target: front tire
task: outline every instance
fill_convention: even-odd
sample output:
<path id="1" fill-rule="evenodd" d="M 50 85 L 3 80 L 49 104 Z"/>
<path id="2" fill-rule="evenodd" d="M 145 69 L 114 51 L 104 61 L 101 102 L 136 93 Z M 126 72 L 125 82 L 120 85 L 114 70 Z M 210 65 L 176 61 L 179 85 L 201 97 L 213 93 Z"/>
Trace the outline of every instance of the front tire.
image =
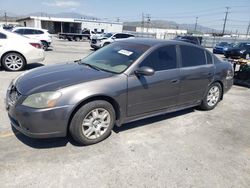
<path id="1" fill-rule="evenodd" d="M 220 100 L 221 99 L 222 91 L 221 85 L 218 82 L 211 84 L 200 106 L 201 109 L 204 110 L 211 110 L 215 108 Z"/>
<path id="2" fill-rule="evenodd" d="M 82 145 L 89 145 L 97 143 L 103 140 L 109 136 L 113 127 L 115 123 L 115 112 L 113 106 L 109 103 L 105 101 L 101 100 L 96 100 L 98 101 L 93 101 L 88 103 L 83 106 L 75 113 L 70 124 L 70 132 L 75 141 Z"/>
<path id="3" fill-rule="evenodd" d="M 26 65 L 26 61 L 23 56 L 18 53 L 14 52 L 10 52 L 12 53 L 8 53 L 4 55 L 2 61 L 2 65 L 6 71 L 20 71 L 24 69 Z"/>

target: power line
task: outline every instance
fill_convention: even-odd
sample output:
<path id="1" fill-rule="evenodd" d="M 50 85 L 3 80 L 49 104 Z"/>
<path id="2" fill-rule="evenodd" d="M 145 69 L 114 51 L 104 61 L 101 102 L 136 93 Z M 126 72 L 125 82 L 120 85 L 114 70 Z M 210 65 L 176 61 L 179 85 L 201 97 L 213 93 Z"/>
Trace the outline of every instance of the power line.
<path id="1" fill-rule="evenodd" d="M 246 38 L 249 34 L 250 26 L 250 21 L 247 28 Z"/>
<path id="2" fill-rule="evenodd" d="M 224 35 L 225 31 L 226 24 L 229 11 L 229 7 L 226 7 L 226 12 L 223 26 L 222 35 Z"/>
<path id="3" fill-rule="evenodd" d="M 196 17 L 195 28 L 194 30 L 196 31 L 197 27 L 198 19 L 200 17 Z"/>
<path id="4" fill-rule="evenodd" d="M 150 25 L 151 19 L 151 18 L 150 14 L 146 14 L 146 19 L 147 29 L 147 33 Z"/>

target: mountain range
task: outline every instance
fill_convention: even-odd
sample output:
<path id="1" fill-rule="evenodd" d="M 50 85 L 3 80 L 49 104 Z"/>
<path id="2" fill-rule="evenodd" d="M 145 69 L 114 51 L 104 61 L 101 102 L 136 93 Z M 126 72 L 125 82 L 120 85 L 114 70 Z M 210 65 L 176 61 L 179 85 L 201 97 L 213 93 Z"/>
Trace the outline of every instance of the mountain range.
<path id="1" fill-rule="evenodd" d="M 85 15 L 79 13 L 73 12 L 50 13 L 40 12 L 36 12 L 24 15 L 18 15 L 14 13 L 7 12 L 7 19 L 13 21 L 19 18 L 21 18 L 31 16 L 38 16 L 51 17 L 68 18 L 72 18 L 91 19 L 99 20 L 101 19 L 93 16 Z M 194 31 L 195 25 L 196 24 L 188 24 L 186 23 L 180 24 L 173 21 L 161 20 L 153 20 L 151 21 L 150 22 L 149 27 L 163 28 L 172 29 L 186 29 L 189 31 Z M 197 27 L 197 31 L 200 32 L 219 32 L 219 31 L 214 29 L 203 26 L 198 24 Z M 139 21 L 132 21 L 130 22 L 124 22 L 124 25 L 129 26 L 136 26 L 140 27 L 141 26 L 141 22 Z M 0 21 L 5 19 L 4 16 L 0 15 Z"/>

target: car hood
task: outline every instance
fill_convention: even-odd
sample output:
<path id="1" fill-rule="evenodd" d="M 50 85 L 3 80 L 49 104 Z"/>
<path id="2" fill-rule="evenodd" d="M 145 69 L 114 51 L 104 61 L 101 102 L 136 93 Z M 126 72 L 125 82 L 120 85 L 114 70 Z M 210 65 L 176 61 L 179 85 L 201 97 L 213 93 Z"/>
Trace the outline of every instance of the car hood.
<path id="1" fill-rule="evenodd" d="M 25 72 L 25 73 L 18 77 L 15 83 L 17 90 L 23 95 L 28 95 L 41 92 L 48 91 L 52 91 L 69 86 L 81 83 L 95 80 L 110 77 L 114 74 L 102 71 L 96 70 L 81 64 L 75 63 L 68 63 L 66 64 L 55 65 L 38 68 L 34 70 Z"/>

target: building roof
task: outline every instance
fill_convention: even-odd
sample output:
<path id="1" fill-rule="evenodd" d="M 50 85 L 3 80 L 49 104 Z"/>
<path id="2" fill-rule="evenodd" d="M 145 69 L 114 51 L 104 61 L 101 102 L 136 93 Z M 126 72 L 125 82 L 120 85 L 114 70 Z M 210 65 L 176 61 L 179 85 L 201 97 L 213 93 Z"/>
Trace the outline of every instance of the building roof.
<path id="1" fill-rule="evenodd" d="M 31 16 L 27 17 L 26 17 L 18 19 L 17 21 L 22 21 L 35 19 L 38 20 L 48 21 L 63 22 L 73 22 L 77 23 L 88 22 L 100 23 L 115 24 L 123 25 L 123 23 L 121 22 L 116 22 L 100 20 L 83 19 L 75 18 L 64 18 L 48 17 Z"/>

